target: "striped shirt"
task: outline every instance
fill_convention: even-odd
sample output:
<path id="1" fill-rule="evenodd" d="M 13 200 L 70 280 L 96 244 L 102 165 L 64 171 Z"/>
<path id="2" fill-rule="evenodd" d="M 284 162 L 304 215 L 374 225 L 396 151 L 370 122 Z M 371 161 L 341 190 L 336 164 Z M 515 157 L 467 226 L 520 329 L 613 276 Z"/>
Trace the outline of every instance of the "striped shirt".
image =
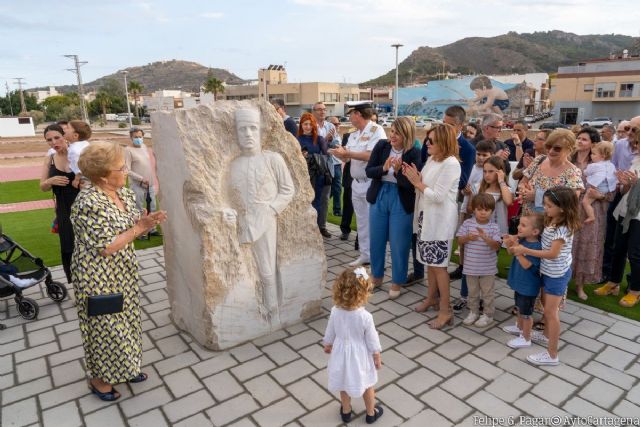
<path id="1" fill-rule="evenodd" d="M 540 270 L 541 274 L 554 278 L 562 277 L 568 270 L 572 263 L 572 249 L 573 235 L 566 226 L 549 226 L 545 227 L 541 238 L 542 250 L 550 250 L 553 241 L 560 240 L 564 241 L 559 256 L 553 259 L 542 258 Z M 466 259 L 466 251 L 465 256 Z"/>
<path id="2" fill-rule="evenodd" d="M 497 251 L 492 249 L 483 239 L 468 241 L 464 246 L 463 274 L 468 275 L 477 276 L 494 275 L 498 273 L 497 264 Z M 485 234 L 497 242 L 501 242 L 501 235 L 500 230 L 497 224 L 491 221 L 486 224 L 478 224 L 474 216 L 464 221 L 460 227 L 456 235 L 459 237 L 471 234 L 478 234 L 478 228 L 482 229 Z"/>

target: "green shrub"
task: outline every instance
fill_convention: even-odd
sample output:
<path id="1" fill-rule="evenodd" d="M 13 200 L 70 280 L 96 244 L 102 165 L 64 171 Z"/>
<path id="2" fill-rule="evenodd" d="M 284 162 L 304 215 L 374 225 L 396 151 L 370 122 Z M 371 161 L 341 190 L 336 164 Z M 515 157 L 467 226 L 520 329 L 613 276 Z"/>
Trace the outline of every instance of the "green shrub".
<path id="1" fill-rule="evenodd" d="M 127 127 L 127 123 L 121 122 L 118 124 L 118 128 L 125 128 Z"/>
<path id="2" fill-rule="evenodd" d="M 132 120 L 132 125 L 136 125 L 136 126 L 141 124 L 141 122 L 140 118 L 136 117 L 133 117 Z"/>

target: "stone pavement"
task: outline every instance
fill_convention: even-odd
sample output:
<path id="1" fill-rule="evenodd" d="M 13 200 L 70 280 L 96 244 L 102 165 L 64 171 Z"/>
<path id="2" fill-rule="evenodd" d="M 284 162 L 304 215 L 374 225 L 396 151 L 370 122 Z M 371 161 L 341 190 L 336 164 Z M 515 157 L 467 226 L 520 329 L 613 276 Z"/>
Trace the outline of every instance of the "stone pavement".
<path id="1" fill-rule="evenodd" d="M 320 344 L 331 305 L 329 288 L 333 279 L 354 256 L 353 241 L 343 242 L 336 237 L 325 241 L 329 269 L 322 316 L 226 351 L 214 352 L 203 349 L 186 334 L 177 330 L 170 320 L 161 247 L 137 252 L 141 270 L 142 311 L 144 336 L 143 370 L 151 375 L 145 383 L 118 385 L 122 398 L 115 403 L 106 403 L 89 394 L 83 367 L 83 354 L 75 309 L 70 299 L 59 305 L 48 299 L 37 286 L 26 291 L 41 304 L 38 321 L 26 321 L 18 316 L 12 299 L 0 300 L 0 321 L 9 327 L 0 332 L 0 397 L 2 426 L 155 426 L 338 426 L 338 400 L 327 391 L 326 357 Z M 426 287 L 417 285 L 408 288 L 398 300 L 391 301 L 384 290 L 377 290 L 367 306 L 374 316 L 384 350 L 376 393 L 386 411 L 377 426 L 405 425 L 410 426 L 490 425 L 490 420 L 473 417 L 540 416 L 640 417 L 640 324 L 570 301 L 562 316 L 561 366 L 540 368 L 525 363 L 526 355 L 541 348 L 514 350 L 504 345 L 510 337 L 499 328 L 514 321 L 507 311 L 512 306 L 512 293 L 500 279 L 497 288 L 497 324 L 484 330 L 463 326 L 458 315 L 455 326 L 444 331 L 430 330 L 424 323 L 436 313 L 417 314 L 411 307 L 425 295 Z M 353 406 L 358 415 L 351 425 L 364 425 L 362 399 L 356 399 Z M 541 420 L 537 425 L 551 425 L 555 420 Z M 59 267 L 54 269 L 56 279 L 63 276 Z M 337 237 L 337 226 L 330 229 Z"/>

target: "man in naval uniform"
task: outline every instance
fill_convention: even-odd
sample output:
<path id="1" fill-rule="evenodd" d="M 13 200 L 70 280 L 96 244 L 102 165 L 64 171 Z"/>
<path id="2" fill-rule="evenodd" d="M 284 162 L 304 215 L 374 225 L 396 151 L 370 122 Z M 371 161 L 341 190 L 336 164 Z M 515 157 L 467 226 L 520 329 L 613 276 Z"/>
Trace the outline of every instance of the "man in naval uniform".
<path id="1" fill-rule="evenodd" d="M 278 291 L 276 267 L 277 217 L 288 205 L 294 196 L 293 181 L 282 156 L 278 153 L 261 149 L 260 114 L 258 108 L 240 108 L 235 111 L 237 139 L 242 153 L 231 162 L 229 178 L 232 205 L 236 209 L 224 209 L 223 214 L 226 221 L 238 224 L 239 244 L 250 244 L 257 269 L 261 280 L 262 290 L 261 313 L 271 319 L 278 319 Z"/>
<path id="2" fill-rule="evenodd" d="M 356 260 L 349 264 L 351 267 L 370 263 L 369 216 L 369 205 L 365 197 L 371 181 L 366 175 L 365 169 L 370 156 L 371 152 L 379 140 L 387 138 L 383 128 L 370 120 L 374 112 L 373 105 L 369 102 L 363 102 L 349 108 L 346 113 L 356 130 L 351 133 L 346 146 L 341 146 L 328 151 L 343 161 L 351 163 L 350 172 L 353 179 L 351 184 L 353 209 L 356 215 L 358 237 L 359 241 L 360 255 Z"/>

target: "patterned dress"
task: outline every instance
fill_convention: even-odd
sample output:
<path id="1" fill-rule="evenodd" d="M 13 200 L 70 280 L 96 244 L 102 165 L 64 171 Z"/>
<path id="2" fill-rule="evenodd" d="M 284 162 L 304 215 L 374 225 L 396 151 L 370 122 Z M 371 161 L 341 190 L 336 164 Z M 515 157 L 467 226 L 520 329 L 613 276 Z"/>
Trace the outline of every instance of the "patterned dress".
<path id="1" fill-rule="evenodd" d="M 539 165 L 546 159 L 546 156 L 539 156 L 523 171 L 523 175 L 529 179 L 529 184 L 535 189 L 545 191 L 556 186 L 561 186 L 583 190 L 584 188 L 580 169 L 574 165 L 567 167 L 561 174 L 556 177 L 551 177 L 544 175 Z M 527 214 L 536 211 L 535 202 L 526 202 L 523 208 L 523 214 Z M 537 211 L 543 212 L 540 207 Z"/>
<path id="2" fill-rule="evenodd" d="M 93 377 L 97 377 L 108 383 L 115 384 L 125 382 L 137 376 L 140 372 L 142 349 L 142 335 L 137 263 L 133 243 L 110 256 L 99 255 L 119 234 L 133 226 L 139 214 L 135 204 L 135 194 L 127 188 L 122 188 L 117 192 L 125 207 L 125 211 L 119 209 L 105 193 L 95 187 L 91 187 L 81 191 L 72 207 L 71 216 L 75 237 L 75 246 L 72 263 L 72 275 L 80 327 L 87 367 Z M 88 296 L 113 293 L 122 292 L 124 297 L 123 312 L 91 317 L 87 316 L 87 306 Z"/>

